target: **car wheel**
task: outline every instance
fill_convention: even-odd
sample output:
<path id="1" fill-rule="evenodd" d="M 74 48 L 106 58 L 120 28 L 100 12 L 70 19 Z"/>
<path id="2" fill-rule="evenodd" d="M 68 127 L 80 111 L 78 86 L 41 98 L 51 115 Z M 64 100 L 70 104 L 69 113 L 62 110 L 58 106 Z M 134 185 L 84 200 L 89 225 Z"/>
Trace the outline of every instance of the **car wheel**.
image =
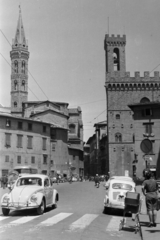
<path id="1" fill-rule="evenodd" d="M 40 205 L 37 209 L 37 213 L 38 215 L 42 215 L 44 213 L 45 209 L 45 202 L 43 198 L 42 201 Z"/>
<path id="2" fill-rule="evenodd" d="M 52 205 L 52 209 L 56 209 L 57 207 L 57 199 L 55 199 L 55 203 Z"/>
<path id="3" fill-rule="evenodd" d="M 8 215 L 10 211 L 10 209 L 4 208 L 2 208 L 2 212 L 4 216 L 8 216 Z"/>

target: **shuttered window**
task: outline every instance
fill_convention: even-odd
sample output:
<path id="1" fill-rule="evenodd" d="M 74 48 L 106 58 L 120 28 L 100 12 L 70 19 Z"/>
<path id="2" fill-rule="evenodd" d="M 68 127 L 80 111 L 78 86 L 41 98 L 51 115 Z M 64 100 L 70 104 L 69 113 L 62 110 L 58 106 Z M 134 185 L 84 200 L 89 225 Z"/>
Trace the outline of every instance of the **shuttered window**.
<path id="1" fill-rule="evenodd" d="M 46 150 L 46 143 L 47 139 L 46 138 L 42 138 L 42 149 L 45 150 Z"/>
<path id="2" fill-rule="evenodd" d="M 5 133 L 5 146 L 7 147 L 11 147 L 11 134 L 9 133 Z"/>
<path id="3" fill-rule="evenodd" d="M 22 148 L 22 143 L 23 135 L 17 135 L 17 148 Z"/>
<path id="4" fill-rule="evenodd" d="M 33 137 L 31 136 L 27 136 L 28 139 L 27 146 L 28 149 L 32 149 L 33 148 L 32 144 L 33 146 Z"/>
<path id="5" fill-rule="evenodd" d="M 9 162 L 9 155 L 6 155 L 5 158 L 5 162 Z"/>

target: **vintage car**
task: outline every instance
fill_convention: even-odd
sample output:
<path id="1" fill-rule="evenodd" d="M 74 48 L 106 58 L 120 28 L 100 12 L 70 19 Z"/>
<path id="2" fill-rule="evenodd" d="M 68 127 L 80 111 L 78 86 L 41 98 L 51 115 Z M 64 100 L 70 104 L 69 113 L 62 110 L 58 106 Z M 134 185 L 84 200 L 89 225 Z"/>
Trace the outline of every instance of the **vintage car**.
<path id="1" fill-rule="evenodd" d="M 106 194 L 104 200 L 104 212 L 107 213 L 112 209 L 124 209 L 125 205 L 124 206 L 124 201 L 126 194 L 126 192 L 134 192 L 136 191 L 136 187 L 134 182 L 130 180 L 124 180 L 119 178 L 115 178 L 110 180 L 109 185 L 107 188 Z"/>
<path id="2" fill-rule="evenodd" d="M 10 192 L 3 195 L 1 201 L 1 205 L 3 214 L 6 216 L 9 214 L 10 210 L 17 210 L 32 209 L 36 209 L 38 215 L 42 214 L 45 210 L 45 208 L 50 207 L 54 208 L 57 207 L 57 202 L 59 199 L 59 195 L 57 191 L 58 190 L 53 189 L 52 183 L 49 177 L 45 175 L 41 174 L 25 174 L 18 178 L 14 184 L 14 185 L 10 186 Z"/>

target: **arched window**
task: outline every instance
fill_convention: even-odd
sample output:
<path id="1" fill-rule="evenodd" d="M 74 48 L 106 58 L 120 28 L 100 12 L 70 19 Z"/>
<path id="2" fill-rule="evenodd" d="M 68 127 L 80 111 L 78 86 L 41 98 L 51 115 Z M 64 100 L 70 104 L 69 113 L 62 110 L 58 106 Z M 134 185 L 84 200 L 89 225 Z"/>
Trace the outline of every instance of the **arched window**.
<path id="1" fill-rule="evenodd" d="M 141 99 L 140 102 L 141 103 L 147 103 L 151 101 L 146 97 L 145 97 Z"/>
<path id="2" fill-rule="evenodd" d="M 113 59 L 114 67 L 114 71 L 119 71 L 120 69 L 120 61 L 119 56 L 120 58 L 119 49 L 118 48 L 114 48 L 113 53 Z"/>
<path id="3" fill-rule="evenodd" d="M 25 80 L 22 80 L 22 90 L 25 91 Z"/>
<path id="4" fill-rule="evenodd" d="M 15 80 L 14 83 L 14 90 L 17 90 L 18 84 L 17 85 L 17 80 Z"/>
<path id="5" fill-rule="evenodd" d="M 25 74 L 25 61 L 23 59 L 22 63 L 22 67 L 21 72 Z"/>
<path id="6" fill-rule="evenodd" d="M 120 119 L 120 114 L 116 114 L 116 119 Z"/>
<path id="7" fill-rule="evenodd" d="M 121 133 L 116 133 L 115 136 L 115 142 L 122 142 L 122 137 Z"/>
<path id="8" fill-rule="evenodd" d="M 17 105 L 17 102 L 14 102 L 14 106 L 16 109 Z"/>
<path id="9" fill-rule="evenodd" d="M 69 127 L 70 133 L 75 133 L 75 125 L 74 124 L 70 124 Z"/>
<path id="10" fill-rule="evenodd" d="M 16 61 L 18 60 L 14 61 L 14 69 L 15 73 L 18 73 L 18 61 Z"/>

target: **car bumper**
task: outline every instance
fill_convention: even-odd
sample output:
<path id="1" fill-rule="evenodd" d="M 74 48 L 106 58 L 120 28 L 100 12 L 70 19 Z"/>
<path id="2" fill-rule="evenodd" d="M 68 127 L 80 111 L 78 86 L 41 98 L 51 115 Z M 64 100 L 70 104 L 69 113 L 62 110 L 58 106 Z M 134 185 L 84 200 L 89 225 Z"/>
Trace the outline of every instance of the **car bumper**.
<path id="1" fill-rule="evenodd" d="M 16 203 L 3 203 L 1 204 L 1 208 L 4 208 L 12 210 L 19 210 L 32 209 L 37 208 L 40 206 L 36 203 L 23 203 L 20 202 Z"/>
<path id="2" fill-rule="evenodd" d="M 111 208 L 120 209 L 124 209 L 125 207 L 124 202 L 121 202 L 116 204 L 114 203 L 115 204 L 111 203 L 104 202 L 104 207 L 107 208 Z"/>

